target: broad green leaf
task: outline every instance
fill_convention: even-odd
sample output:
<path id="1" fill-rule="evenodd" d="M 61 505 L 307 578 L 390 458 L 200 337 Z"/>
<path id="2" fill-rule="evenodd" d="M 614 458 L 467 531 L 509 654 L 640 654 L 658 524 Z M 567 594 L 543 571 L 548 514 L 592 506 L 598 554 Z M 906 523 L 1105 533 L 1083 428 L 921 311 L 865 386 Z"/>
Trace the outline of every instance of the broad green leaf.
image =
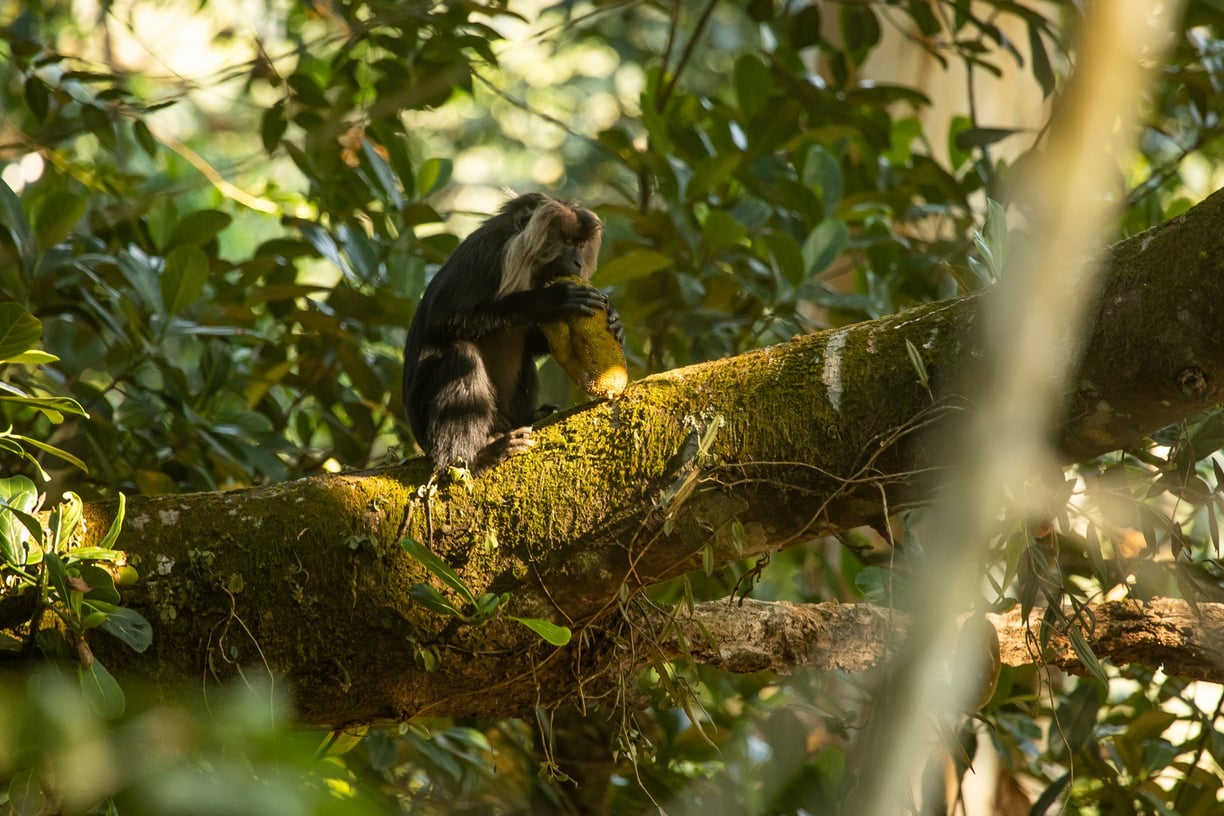
<path id="1" fill-rule="evenodd" d="M 80 572 L 80 577 L 93 588 L 86 594 L 86 599 L 92 602 L 103 602 L 110 605 L 117 605 L 120 601 L 120 596 L 115 586 L 113 576 L 104 568 L 92 563 L 82 563 L 77 566 Z"/>
<path id="2" fill-rule="evenodd" d="M 747 244 L 748 232 L 745 226 L 736 221 L 731 215 L 721 210 L 711 210 L 707 216 L 703 228 L 703 238 L 709 253 L 713 254 L 727 247 Z"/>
<path id="3" fill-rule="evenodd" d="M 11 779 L 7 787 L 8 803 L 16 816 L 38 816 L 46 812 L 46 797 L 40 785 L 36 771 L 32 768 L 16 772 Z"/>
<path id="4" fill-rule="evenodd" d="M 612 286 L 649 275 L 672 266 L 674 262 L 670 256 L 650 249 L 634 249 L 623 255 L 618 256 L 602 266 L 595 275 L 595 282 L 602 286 Z"/>
<path id="5" fill-rule="evenodd" d="M 14 302 L 0 303 L 0 363 L 12 361 L 15 357 L 31 349 L 38 341 L 42 333 L 42 323 L 23 306 Z"/>
<path id="6" fill-rule="evenodd" d="M 555 624 L 545 620 L 533 618 L 524 618 L 509 616 L 509 617 L 530 629 L 547 642 L 558 647 L 568 644 L 572 637 L 572 632 L 568 627 Z"/>
<path id="7" fill-rule="evenodd" d="M 870 51 L 879 43 L 881 35 L 880 24 L 873 9 L 867 5 L 851 4 L 842 4 L 840 8 L 840 28 L 846 51 L 855 65 L 862 65 Z"/>
<path id="8" fill-rule="evenodd" d="M 417 185 L 416 196 L 424 197 L 441 188 L 449 181 L 453 168 L 453 163 L 450 159 L 436 158 L 430 158 L 423 162 L 417 175 L 416 181 Z"/>
<path id="9" fill-rule="evenodd" d="M 769 231 L 755 239 L 763 244 L 778 272 L 793 288 L 801 287 L 806 277 L 806 267 L 800 246 L 788 233 L 780 231 Z"/>
<path id="10" fill-rule="evenodd" d="M 188 244 L 178 246 L 169 252 L 165 259 L 165 267 L 160 280 L 162 303 L 167 314 L 177 314 L 195 302 L 200 295 L 207 281 L 209 268 L 207 255 L 198 246 Z"/>
<path id="11" fill-rule="evenodd" d="M 232 222 L 232 216 L 221 211 L 206 209 L 192 212 L 185 215 L 174 225 L 164 249 L 168 254 L 175 248 L 188 245 L 199 247 L 211 240 Z"/>
<path id="12" fill-rule="evenodd" d="M 138 653 L 142 653 L 151 645 L 153 637 L 153 631 L 149 622 L 137 612 L 129 608 L 120 606 L 110 610 L 105 621 L 101 626 L 102 630 L 114 636 Z"/>
<path id="13" fill-rule="evenodd" d="M 841 167 L 837 161 L 830 153 L 820 146 L 815 146 L 807 151 L 804 163 L 802 178 L 803 184 L 819 194 L 823 210 L 823 214 L 826 219 L 834 213 L 843 195 L 844 179 Z"/>
<path id="14" fill-rule="evenodd" d="M 764 108 L 773 88 L 773 81 L 768 68 L 757 54 L 745 54 L 736 61 L 733 74 L 738 106 L 745 122 L 751 120 Z"/>
<path id="15" fill-rule="evenodd" d="M 124 694 L 118 683 L 100 661 L 94 658 L 88 667 L 81 665 L 78 670 L 81 689 L 86 699 L 95 712 L 106 719 L 116 719 L 122 715 L 126 706 Z"/>
<path id="16" fill-rule="evenodd" d="M 409 591 L 410 599 L 433 612 L 466 620 L 465 616 L 434 588 L 427 584 L 413 584 Z"/>
<path id="17" fill-rule="evenodd" d="M 791 46 L 796 51 L 819 44 L 822 38 L 821 29 L 821 15 L 819 5 L 815 3 L 806 4 L 792 17 L 790 30 Z M 768 4 L 772 11 L 772 3 Z"/>
<path id="18" fill-rule="evenodd" d="M 41 528 L 37 520 L 30 514 L 37 502 L 37 490 L 33 482 L 26 476 L 15 476 L 0 480 L 0 557 L 7 563 L 20 567 L 26 563 L 26 543 L 33 534 L 37 541 L 42 539 Z"/>
<path id="19" fill-rule="evenodd" d="M 86 202 L 83 197 L 64 190 L 57 190 L 40 201 L 32 216 L 32 221 L 36 241 L 41 248 L 48 249 L 58 244 L 66 238 L 75 224 L 79 222 L 86 209 Z"/>
<path id="20" fill-rule="evenodd" d="M 802 247 L 802 253 L 806 268 L 807 275 L 811 277 L 821 272 L 829 266 L 845 248 L 849 241 L 849 231 L 844 222 L 834 219 L 826 219 L 809 233 Z"/>
<path id="21" fill-rule="evenodd" d="M 411 556 L 426 567 L 432 573 L 460 595 L 466 603 L 476 606 L 477 600 L 475 595 L 458 574 L 442 559 L 420 543 L 412 539 L 405 537 L 401 543 L 404 550 Z"/>
<path id="22" fill-rule="evenodd" d="M 33 249 L 32 242 L 32 234 L 20 200 L 9 186 L 0 178 L 0 225 L 8 231 L 17 247 L 19 255 L 26 258 Z M 5 322 L 0 317 L 0 330 Z"/>

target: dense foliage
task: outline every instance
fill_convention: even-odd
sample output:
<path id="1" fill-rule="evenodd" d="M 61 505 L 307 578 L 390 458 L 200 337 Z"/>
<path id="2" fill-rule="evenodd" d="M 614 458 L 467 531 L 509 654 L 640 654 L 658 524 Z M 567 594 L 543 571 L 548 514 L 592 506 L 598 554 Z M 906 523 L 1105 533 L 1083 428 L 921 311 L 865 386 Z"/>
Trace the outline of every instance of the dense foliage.
<path id="1" fill-rule="evenodd" d="M 399 403 L 400 346 L 425 282 L 478 214 L 496 206 L 500 188 L 546 188 L 595 208 L 608 225 L 598 284 L 610 291 L 625 320 L 635 376 L 733 353 L 983 286 L 1002 268 L 1008 234 L 989 204 L 1041 146 L 1046 121 L 1076 60 L 1071 46 L 1082 3 L 996 0 L 797 4 L 639 3 L 405 3 L 389 0 L 272 4 L 255 14 L 220 1 L 168 9 L 157 3 L 101 4 L 90 21 L 56 0 L 0 10 L 0 299 L 0 340 L 38 318 L 46 357 L 0 356 L 0 423 L 20 436 L 0 447 L 6 506 L 28 515 L 42 502 L 228 488 L 377 463 L 412 452 Z M 38 813 L 49 796 L 74 812 L 578 812 L 599 811 L 852 812 L 863 748 L 855 739 L 873 706 L 855 677 L 802 672 L 784 680 L 662 664 L 640 679 L 646 709 L 493 723 L 425 722 L 325 744 L 287 728 L 287 700 L 275 690 L 233 695 L 208 715 L 129 705 L 127 714 L 74 696 L 57 675 L 0 688 L 0 768 L 14 812 Z M 1096 667 L 1098 676 L 1078 679 L 1007 669 L 986 708 L 952 727 L 932 768 L 998 767 L 1001 787 L 1033 802 L 1033 812 L 1210 814 L 1224 791 L 1223 694 L 1143 667 Z M 995 591 L 982 606 L 1066 600 L 1075 608 L 1108 593 L 1181 595 L 1184 585 L 1215 587 L 1223 416 L 1218 412 L 1165 432 L 1148 448 L 1085 464 L 1070 479 L 1054 533 L 1009 521 L 995 542 Z M 1191 1 L 1149 101 L 1137 155 L 1118 158 L 1119 234 L 1130 234 L 1174 216 L 1214 187 L 1224 143 L 1224 10 Z M 815 541 L 777 555 L 755 586 L 756 598 L 879 600 L 880 571 L 835 542 Z M 5 514 L 2 589 L 14 598 L 40 584 L 25 525 Z M 654 602 L 725 596 L 749 563 L 656 589 Z M 1034 102 L 1037 120 L 1002 123 L 980 113 L 989 92 Z M 921 73 L 888 68 L 891 52 L 920 54 Z M 40 588 L 65 609 L 87 590 Z M 549 363 L 546 384 L 564 402 L 565 378 Z M 176 46 L 211 60 L 176 63 Z M 1093 509 L 1108 505 L 1112 527 L 1103 529 Z M 924 813 L 948 794 L 929 788 Z"/>

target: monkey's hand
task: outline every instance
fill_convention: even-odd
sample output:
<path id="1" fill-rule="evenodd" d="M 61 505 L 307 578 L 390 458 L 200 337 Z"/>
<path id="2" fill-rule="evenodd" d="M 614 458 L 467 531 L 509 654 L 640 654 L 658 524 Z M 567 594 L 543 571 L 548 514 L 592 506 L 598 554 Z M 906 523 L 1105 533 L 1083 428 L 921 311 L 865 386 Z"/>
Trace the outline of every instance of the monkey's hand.
<path id="1" fill-rule="evenodd" d="M 549 315 L 543 319 L 562 319 L 573 316 L 589 317 L 605 309 L 607 302 L 603 294 L 578 278 L 562 278 L 539 291 L 546 302 Z"/>
<path id="2" fill-rule="evenodd" d="M 584 283 L 582 286 L 601 299 L 598 310 L 588 315 L 575 315 L 562 320 L 543 322 L 540 327 L 554 356 L 574 382 L 591 396 L 614 398 L 625 389 L 628 379 L 627 369 L 622 347 L 623 327 L 617 336 L 616 328 L 620 328 L 619 315 L 614 319 L 603 295 Z M 564 279 L 562 283 L 547 287 L 580 285 Z"/>
<path id="3" fill-rule="evenodd" d="M 624 348 L 626 336 L 619 312 L 610 303 L 605 296 L 605 306 L 607 313 L 607 329 L 613 336 L 622 349 Z"/>

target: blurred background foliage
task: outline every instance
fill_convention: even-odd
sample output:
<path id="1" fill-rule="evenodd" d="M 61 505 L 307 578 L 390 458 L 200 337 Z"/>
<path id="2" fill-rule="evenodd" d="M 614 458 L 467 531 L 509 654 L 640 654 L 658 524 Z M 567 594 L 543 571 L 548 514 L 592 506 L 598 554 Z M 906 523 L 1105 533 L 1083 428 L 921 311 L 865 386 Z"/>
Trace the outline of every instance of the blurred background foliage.
<path id="1" fill-rule="evenodd" d="M 19 1 L 0 10 L 0 295 L 41 319 L 50 365 L 5 364 L 0 389 L 76 399 L 89 416 L 50 416 L 18 400 L 0 401 L 0 423 L 79 457 L 87 472 L 47 459 L 46 500 L 231 488 L 395 460 L 414 451 L 399 406 L 400 346 L 425 282 L 467 231 L 511 190 L 543 189 L 593 207 L 608 225 L 598 278 L 623 314 L 635 376 L 730 354 L 982 287 L 1000 271 L 1010 237 L 997 201 L 1036 150 L 1076 57 L 1071 47 L 1082 5 L 1068 0 L 908 0 L 892 2 L 463 2 L 204 0 L 198 3 Z M 857 775 L 870 750 L 855 739 L 873 706 L 859 679 L 831 673 L 737 677 L 694 667 L 660 666 L 640 678 L 640 710 L 489 723 L 439 721 L 372 731 L 325 748 L 289 727 L 288 699 L 268 688 L 244 692 L 207 714 L 138 706 L 111 724 L 50 674 L 0 688 L 0 768 L 14 812 L 223 813 L 642 813 L 852 813 Z M 949 726 L 926 786 L 915 784 L 922 812 L 943 812 L 943 799 L 993 797 L 995 812 L 1216 813 L 1224 784 L 1220 689 L 1137 667 L 1102 668 L 1104 682 L 1009 668 L 980 715 Z M 1164 431 L 1148 447 L 1085 464 L 1068 474 L 1066 503 L 1047 530 L 1009 519 L 1000 529 L 985 607 L 1130 596 L 1219 594 L 1220 411 Z M 1145 109 L 1138 152 L 1118 158 L 1119 237 L 1167 220 L 1218 187 L 1223 146 L 1224 12 L 1215 1 L 1191 0 Z M 880 599 L 879 542 L 865 533 L 788 548 L 761 573 L 754 597 L 795 601 Z M 654 603 L 722 597 L 753 564 L 739 564 L 656 589 Z M 29 461 L 6 455 L 0 475 L 38 475 Z M 545 363 L 552 401 L 567 400 L 565 378 Z M 959 789 L 960 779 L 986 784 L 984 795 Z M 895 526 L 922 552 L 906 517 Z"/>

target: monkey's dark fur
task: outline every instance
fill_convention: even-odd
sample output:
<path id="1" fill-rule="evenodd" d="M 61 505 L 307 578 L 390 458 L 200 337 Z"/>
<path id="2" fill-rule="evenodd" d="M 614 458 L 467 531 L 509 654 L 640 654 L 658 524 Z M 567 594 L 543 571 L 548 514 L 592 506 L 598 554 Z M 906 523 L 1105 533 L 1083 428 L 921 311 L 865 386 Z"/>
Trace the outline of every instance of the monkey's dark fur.
<path id="1" fill-rule="evenodd" d="M 415 438 L 440 470 L 462 460 L 474 474 L 532 445 L 530 423 L 538 408 L 538 380 L 534 359 L 548 353 L 548 344 L 536 324 L 608 308 L 610 328 L 623 344 L 623 328 L 603 295 L 592 288 L 572 283 L 547 284 L 561 275 L 579 275 L 588 280 L 594 272 L 602 237 L 602 224 L 591 211 L 536 193 L 516 196 L 463 241 L 427 286 L 408 333 L 404 357 L 403 400 Z"/>

